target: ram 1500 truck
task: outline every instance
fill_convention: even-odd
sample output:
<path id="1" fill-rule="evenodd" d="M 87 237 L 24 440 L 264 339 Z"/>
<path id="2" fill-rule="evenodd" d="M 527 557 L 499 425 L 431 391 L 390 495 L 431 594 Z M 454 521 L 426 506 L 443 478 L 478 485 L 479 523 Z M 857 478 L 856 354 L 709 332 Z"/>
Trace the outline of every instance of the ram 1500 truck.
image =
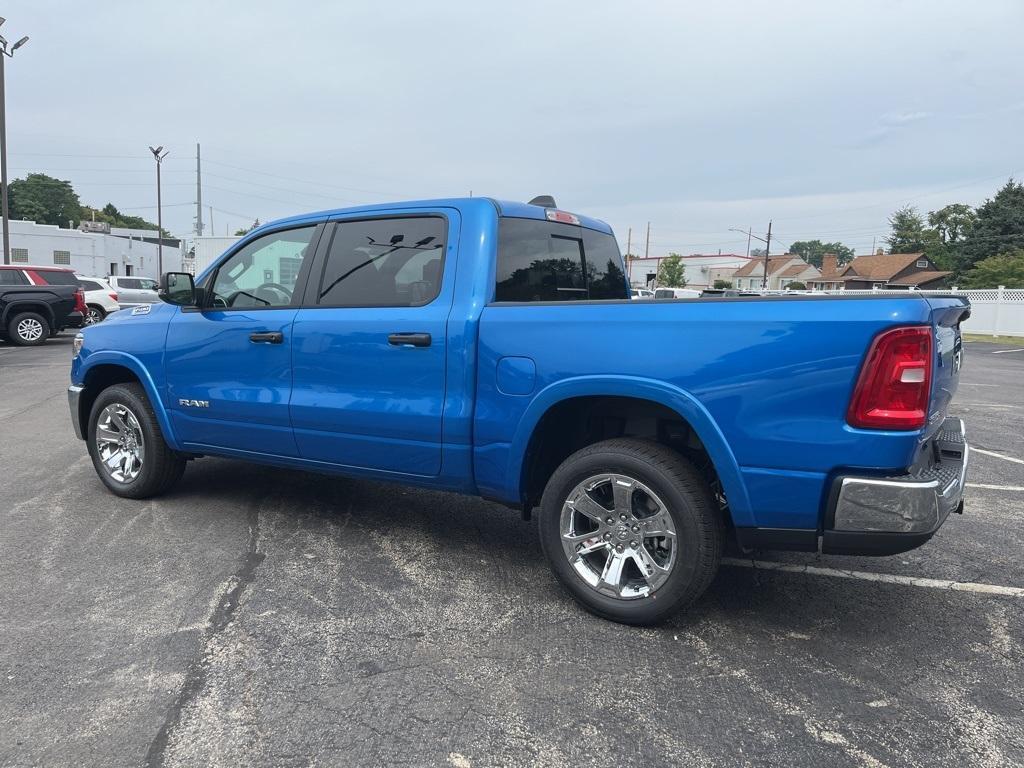
<path id="1" fill-rule="evenodd" d="M 606 223 L 558 209 L 549 197 L 524 203 L 468 198 L 370 206 L 304 215 L 264 225 L 243 238 L 199 276 L 169 272 L 162 281 L 162 302 L 115 314 L 77 337 L 69 396 L 74 431 L 85 441 L 99 477 L 114 494 L 131 498 L 155 497 L 181 480 L 188 459 L 212 455 L 474 494 L 539 515 L 540 543 L 556 576 L 587 609 L 616 621 L 652 623 L 695 600 L 713 579 L 727 536 L 746 549 L 789 549 L 852 554 L 893 554 L 923 544 L 961 504 L 969 453 L 961 420 L 947 415 L 962 361 L 959 325 L 970 309 L 962 298 L 906 296 L 756 296 L 632 302 L 615 238 Z"/>

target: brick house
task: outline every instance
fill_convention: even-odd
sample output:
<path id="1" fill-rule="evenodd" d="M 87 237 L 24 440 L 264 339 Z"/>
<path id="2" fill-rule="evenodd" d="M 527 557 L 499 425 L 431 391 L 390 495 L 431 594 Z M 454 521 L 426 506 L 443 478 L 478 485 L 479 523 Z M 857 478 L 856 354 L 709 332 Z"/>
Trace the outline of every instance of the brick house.
<path id="1" fill-rule="evenodd" d="M 785 254 L 769 258 L 767 290 L 783 290 L 791 283 L 800 282 L 809 285 L 809 281 L 820 276 L 820 271 L 795 254 Z M 739 268 L 733 275 L 733 287 L 742 290 L 761 290 L 764 272 L 764 257 L 754 258 Z"/>
<path id="2" fill-rule="evenodd" d="M 951 272 L 938 270 L 934 263 L 924 253 L 892 254 L 878 254 L 856 257 L 845 265 L 838 265 L 836 254 L 826 254 L 823 258 L 823 265 L 820 275 L 808 281 L 808 287 L 813 290 L 870 289 L 874 288 L 899 289 L 919 288 L 923 289 L 942 288 Z"/>

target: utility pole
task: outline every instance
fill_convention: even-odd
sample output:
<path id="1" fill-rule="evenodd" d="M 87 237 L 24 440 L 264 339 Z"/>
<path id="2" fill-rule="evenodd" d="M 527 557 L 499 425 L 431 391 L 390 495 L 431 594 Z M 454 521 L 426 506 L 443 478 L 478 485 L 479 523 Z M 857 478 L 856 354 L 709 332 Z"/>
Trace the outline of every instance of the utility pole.
<path id="1" fill-rule="evenodd" d="M 214 220 L 213 211 L 213 207 L 209 205 L 209 224 L 211 229 L 211 233 L 215 236 Z"/>
<path id="2" fill-rule="evenodd" d="M 752 227 L 748 226 L 747 235 L 747 243 L 746 256 L 749 260 L 750 253 L 751 237 Z"/>
<path id="3" fill-rule="evenodd" d="M 771 239 L 772 220 L 770 220 L 767 235 L 765 242 L 766 244 L 764 262 L 763 283 L 762 287 L 766 290 L 768 287 L 768 280 L 769 258 Z"/>
<path id="4" fill-rule="evenodd" d="M 650 222 L 648 222 L 647 225 L 644 257 L 646 260 L 649 256 L 649 249 L 650 227 Z"/>
<path id="5" fill-rule="evenodd" d="M 196 182 L 197 186 L 196 193 L 196 235 L 201 237 L 203 233 L 202 204 L 201 171 L 200 145 L 197 141 L 196 148 Z"/>
<path id="6" fill-rule="evenodd" d="M 155 159 L 156 163 L 157 195 L 158 227 L 157 237 L 158 241 L 158 273 L 162 278 L 163 273 L 162 264 L 162 212 L 161 189 L 161 167 L 162 161 L 169 152 L 163 151 L 162 145 L 156 148 L 149 147 Z"/>
<path id="7" fill-rule="evenodd" d="M 632 227 L 628 228 L 627 241 L 627 245 L 626 254 L 628 258 L 631 251 L 631 228 Z"/>
<path id="8" fill-rule="evenodd" d="M 3 264 L 10 264 L 9 219 L 6 136 L 5 79 L 5 64 L 6 58 L 13 57 L 14 52 L 28 41 L 28 36 L 22 38 L 8 49 L 8 42 L 0 35 L 0 213 L 2 220 Z M 5 20 L 0 16 L 0 26 Z"/>

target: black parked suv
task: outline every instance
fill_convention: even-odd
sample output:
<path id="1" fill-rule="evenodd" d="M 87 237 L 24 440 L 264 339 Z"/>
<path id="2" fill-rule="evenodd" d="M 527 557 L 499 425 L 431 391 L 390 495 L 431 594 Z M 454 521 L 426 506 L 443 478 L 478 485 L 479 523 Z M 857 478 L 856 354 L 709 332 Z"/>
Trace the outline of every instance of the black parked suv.
<path id="1" fill-rule="evenodd" d="M 73 282 L 62 280 L 63 275 L 51 275 L 55 284 L 36 276 L 43 272 L 69 272 L 74 279 L 74 274 L 69 270 L 55 270 L 51 268 L 23 268 L 4 265 L 0 267 L 0 339 L 24 346 L 40 344 L 66 327 L 80 327 L 84 322 L 87 312 L 84 294 L 76 278 Z"/>

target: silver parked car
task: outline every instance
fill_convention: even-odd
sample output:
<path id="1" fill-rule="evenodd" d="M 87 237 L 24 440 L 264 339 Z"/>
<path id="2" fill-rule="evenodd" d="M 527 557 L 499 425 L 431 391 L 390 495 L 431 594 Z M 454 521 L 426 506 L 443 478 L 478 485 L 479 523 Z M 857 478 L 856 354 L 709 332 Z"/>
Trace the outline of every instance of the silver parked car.
<path id="1" fill-rule="evenodd" d="M 151 304 L 159 301 L 157 292 L 158 284 L 156 280 L 144 277 L 126 276 L 111 276 L 106 279 L 118 295 L 118 302 L 121 308 L 132 307 L 144 304 Z"/>

